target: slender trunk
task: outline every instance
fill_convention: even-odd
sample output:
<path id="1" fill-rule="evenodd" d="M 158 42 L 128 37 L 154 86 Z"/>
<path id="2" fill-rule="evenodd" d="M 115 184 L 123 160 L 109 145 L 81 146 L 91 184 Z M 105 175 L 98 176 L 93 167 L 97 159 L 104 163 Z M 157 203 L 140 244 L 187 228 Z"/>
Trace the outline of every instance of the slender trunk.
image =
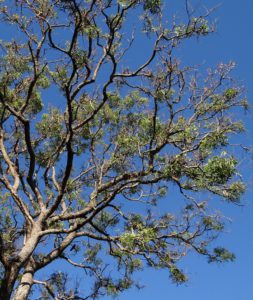
<path id="1" fill-rule="evenodd" d="M 32 262 L 32 259 L 30 259 L 30 261 L 25 268 L 25 270 L 22 276 L 21 281 L 17 288 L 13 298 L 11 299 L 14 300 L 25 300 L 27 299 L 31 289 L 33 283 L 34 269 Z"/>

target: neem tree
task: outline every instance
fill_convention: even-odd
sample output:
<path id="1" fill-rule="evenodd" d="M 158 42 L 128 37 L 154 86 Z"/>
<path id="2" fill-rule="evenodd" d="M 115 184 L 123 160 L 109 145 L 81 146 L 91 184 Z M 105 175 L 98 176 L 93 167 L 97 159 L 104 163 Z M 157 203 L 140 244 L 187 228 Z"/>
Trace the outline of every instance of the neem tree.
<path id="1" fill-rule="evenodd" d="M 229 137 L 244 130 L 241 122 L 233 120 L 231 111 L 248 105 L 241 97 L 241 89 L 229 78 L 233 64 L 219 64 L 217 69 L 208 71 L 205 79 L 197 74 L 195 68 L 182 67 L 176 57 L 175 51 L 185 39 L 206 35 L 213 30 L 207 22 L 209 11 L 199 17 L 186 6 L 187 22 L 178 24 L 175 19 L 163 18 L 160 0 L 9 0 L 1 3 L 1 26 L 11 37 L 1 41 L 0 110 L 0 171 L 1 205 L 0 228 L 0 256 L 1 266 L 0 299 L 43 299 L 85 299 L 116 294 L 134 285 L 131 274 L 145 266 L 167 269 L 173 281 L 180 283 L 188 279 L 176 264 L 190 249 L 206 257 L 210 261 L 231 261 L 235 256 L 222 247 L 210 248 L 210 243 L 224 227 L 223 219 L 207 207 L 208 194 L 234 203 L 238 201 L 245 188 L 237 174 L 237 160 L 230 154 Z M 142 60 L 129 63 L 136 50 L 134 35 L 144 43 Z M 82 278 L 86 288 L 66 284 L 68 278 Z M 163 209 L 152 209 L 163 201 Z M 169 189 L 174 185 L 174 193 Z"/>

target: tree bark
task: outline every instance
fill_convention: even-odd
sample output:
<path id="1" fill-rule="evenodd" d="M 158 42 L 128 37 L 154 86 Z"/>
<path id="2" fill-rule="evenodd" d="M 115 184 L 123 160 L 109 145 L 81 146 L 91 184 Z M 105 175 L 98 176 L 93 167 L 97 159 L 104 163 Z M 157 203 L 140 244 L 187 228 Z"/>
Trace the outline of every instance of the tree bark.
<path id="1" fill-rule="evenodd" d="M 26 300 L 28 297 L 30 291 L 33 284 L 34 268 L 33 269 L 32 259 L 30 259 L 30 261 L 27 265 L 21 279 L 21 281 L 17 288 L 13 298 L 11 299 L 14 300 Z"/>
<path id="2" fill-rule="evenodd" d="M 32 256 L 33 251 L 38 243 L 39 239 L 40 226 L 34 223 L 34 227 L 28 235 L 27 241 L 15 259 L 7 259 L 8 263 L 6 268 L 5 266 L 5 274 L 0 287 L 0 300 L 26 300 L 27 298 L 33 283 L 34 267 L 34 262 Z M 21 278 L 21 280 L 15 292 L 14 291 L 14 286 L 17 279 L 20 273 L 20 269 L 24 267 L 24 272 Z"/>

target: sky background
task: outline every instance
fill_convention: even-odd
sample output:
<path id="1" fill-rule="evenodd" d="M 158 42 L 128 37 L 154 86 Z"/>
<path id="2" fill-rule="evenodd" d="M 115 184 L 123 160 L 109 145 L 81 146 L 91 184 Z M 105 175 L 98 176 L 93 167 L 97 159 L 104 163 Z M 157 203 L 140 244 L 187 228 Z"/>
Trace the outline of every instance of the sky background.
<path id="1" fill-rule="evenodd" d="M 135 289 L 118 296 L 120 300 L 135 299 L 151 300 L 155 299 L 164 300 L 170 299 L 219 300 L 253 300 L 253 221 L 252 181 L 253 168 L 252 155 L 241 156 L 241 166 L 248 185 L 248 190 L 242 200 L 243 207 L 224 205 L 223 211 L 226 216 L 230 217 L 232 222 L 227 228 L 226 233 L 220 237 L 220 243 L 228 248 L 236 254 L 236 262 L 226 264 L 208 264 L 204 258 L 194 255 L 189 255 L 182 265 L 190 278 L 188 284 L 177 286 L 171 283 L 166 271 L 153 271 L 148 269 L 136 276 L 146 287 L 139 291 Z M 237 66 L 233 76 L 245 87 L 250 104 L 253 105 L 253 78 L 252 74 L 253 66 L 253 0 L 225 0 L 221 2 L 213 0 L 211 1 L 193 1 L 197 5 L 205 4 L 209 7 L 220 3 L 220 6 L 212 17 L 217 19 L 217 31 L 208 37 L 185 45 L 179 52 L 179 56 L 183 63 L 200 64 L 204 67 L 214 66 L 221 62 L 235 61 Z M 253 116 L 252 111 L 246 115 L 242 115 L 247 129 L 243 137 L 243 142 L 248 145 L 253 145 L 253 124 L 252 120 Z M 173 1 L 169 0 L 173 9 L 180 11 L 185 1 L 180 0 Z M 141 57 L 143 49 L 140 48 L 139 53 L 136 53 L 136 59 Z"/>

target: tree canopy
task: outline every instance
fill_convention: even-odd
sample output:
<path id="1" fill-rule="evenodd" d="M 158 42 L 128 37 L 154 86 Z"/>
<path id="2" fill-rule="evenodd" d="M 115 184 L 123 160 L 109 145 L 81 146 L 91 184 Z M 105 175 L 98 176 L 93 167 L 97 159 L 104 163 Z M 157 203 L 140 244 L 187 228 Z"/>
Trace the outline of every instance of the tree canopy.
<path id="1" fill-rule="evenodd" d="M 7 0 L 0 3 L 1 25 L 7 33 L 0 43 L 0 211 L 0 298 L 4 300 L 46 299 L 96 299 L 105 295 L 116 295 L 136 284 L 132 274 L 147 267 L 167 269 L 172 281 L 179 284 L 187 281 L 187 275 L 177 264 L 191 250 L 213 262 L 231 261 L 235 256 L 222 246 L 212 246 L 212 242 L 224 228 L 225 220 L 209 203 L 209 199 L 217 197 L 230 203 L 237 203 L 246 188 L 238 171 L 238 161 L 230 145 L 232 136 L 243 132 L 243 124 L 238 118 L 238 109 L 248 107 L 242 89 L 230 75 L 235 63 L 220 64 L 215 68 L 207 70 L 205 76 L 194 66 L 185 66 L 179 61 L 177 50 L 185 40 L 208 35 L 215 29 L 210 19 L 211 10 L 195 12 L 187 2 L 183 20 L 165 15 L 170 5 L 159 0 Z M 138 46 L 138 39 L 142 44 L 142 57 L 134 59 Z M 85 288 L 70 283 L 69 278 L 81 280 Z"/>

